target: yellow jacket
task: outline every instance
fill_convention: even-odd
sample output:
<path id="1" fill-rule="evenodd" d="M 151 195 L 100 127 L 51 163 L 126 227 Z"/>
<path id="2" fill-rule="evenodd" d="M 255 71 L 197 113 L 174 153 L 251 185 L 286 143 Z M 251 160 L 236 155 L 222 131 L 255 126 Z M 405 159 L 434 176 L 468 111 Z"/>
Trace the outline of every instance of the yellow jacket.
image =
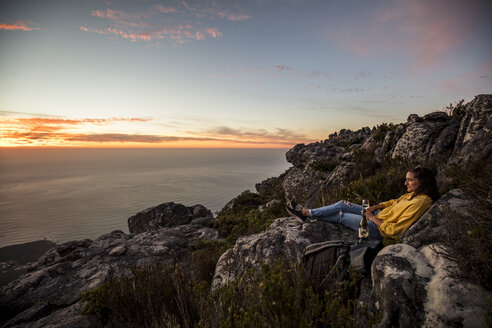
<path id="1" fill-rule="evenodd" d="M 402 233 L 424 214 L 432 205 L 432 199 L 426 195 L 413 196 L 413 193 L 406 193 L 399 198 L 380 203 L 386 206 L 375 216 L 384 222 L 379 227 L 382 236 L 396 239 L 400 237 Z"/>

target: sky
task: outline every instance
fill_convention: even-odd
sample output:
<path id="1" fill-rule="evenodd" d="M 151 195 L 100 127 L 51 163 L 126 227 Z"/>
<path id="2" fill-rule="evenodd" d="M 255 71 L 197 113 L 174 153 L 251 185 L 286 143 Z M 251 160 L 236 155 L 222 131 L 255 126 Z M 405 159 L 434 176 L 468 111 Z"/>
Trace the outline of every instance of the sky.
<path id="1" fill-rule="evenodd" d="M 492 2 L 479 0 L 340 1 L 328 0 L 200 0 L 134 0 L 0 0 L 0 147 L 135 147 L 188 148 L 192 147 L 267 148 L 289 148 L 297 144 L 322 140 L 340 129 L 357 129 L 386 122 L 401 123 L 412 113 L 422 115 L 439 110 L 462 99 L 469 101 L 477 94 L 492 93 Z"/>

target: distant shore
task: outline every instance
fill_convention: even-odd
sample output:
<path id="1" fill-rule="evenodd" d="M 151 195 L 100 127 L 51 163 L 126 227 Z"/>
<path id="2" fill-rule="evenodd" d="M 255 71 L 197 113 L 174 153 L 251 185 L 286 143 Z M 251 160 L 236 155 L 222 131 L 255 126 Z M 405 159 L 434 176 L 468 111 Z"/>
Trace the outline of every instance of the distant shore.
<path id="1" fill-rule="evenodd" d="M 7 246 L 0 248 L 0 287 L 14 280 L 22 274 L 26 273 L 31 263 L 35 262 L 44 253 L 57 245 L 55 243 L 48 240 L 40 240 L 26 243 Z"/>

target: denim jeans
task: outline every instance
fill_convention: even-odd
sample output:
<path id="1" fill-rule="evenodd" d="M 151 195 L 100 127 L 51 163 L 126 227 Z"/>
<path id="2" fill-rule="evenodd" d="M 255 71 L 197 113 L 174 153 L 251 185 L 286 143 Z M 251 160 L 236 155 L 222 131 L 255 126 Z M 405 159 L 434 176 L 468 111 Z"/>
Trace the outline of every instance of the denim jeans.
<path id="1" fill-rule="evenodd" d="M 334 223 L 339 223 L 358 232 L 360 222 L 362 218 L 362 212 L 363 208 L 361 205 L 350 203 L 346 204 L 343 200 L 327 206 L 314 209 L 310 209 L 311 217 L 327 222 Z M 383 239 L 376 224 L 368 220 L 369 232 L 369 237 L 375 239 Z M 378 210 L 372 213 L 375 215 L 379 212 Z"/>

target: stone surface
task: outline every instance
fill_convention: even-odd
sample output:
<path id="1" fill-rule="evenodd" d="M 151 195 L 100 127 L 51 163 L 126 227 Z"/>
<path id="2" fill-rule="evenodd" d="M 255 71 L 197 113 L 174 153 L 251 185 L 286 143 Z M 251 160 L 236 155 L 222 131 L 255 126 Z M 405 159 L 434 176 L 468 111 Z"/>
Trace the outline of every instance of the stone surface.
<path id="1" fill-rule="evenodd" d="M 128 219 L 128 224 L 130 233 L 139 233 L 158 229 L 164 227 L 172 227 L 187 224 L 196 219 L 203 218 L 211 220 L 213 219 L 213 215 L 210 210 L 206 209 L 203 205 L 196 205 L 188 207 L 183 205 L 172 202 L 168 202 L 147 209 L 136 214 Z"/>
<path id="2" fill-rule="evenodd" d="M 406 231 L 402 234 L 401 239 L 403 242 L 417 248 L 430 244 L 443 243 L 446 229 L 451 228 L 446 226 L 445 216 L 453 216 L 462 215 L 464 220 L 468 216 L 482 215 L 485 217 L 489 216 L 488 209 L 479 201 L 475 198 L 459 189 L 453 189 L 445 194 L 433 205 L 429 211 L 425 214 Z"/>
<path id="3" fill-rule="evenodd" d="M 399 157 L 402 158 L 407 158 L 417 162 L 424 162 L 428 160 L 430 151 L 434 145 L 437 138 L 442 130 L 447 127 L 449 119 L 447 120 L 437 120 L 433 119 L 429 120 L 424 117 L 422 122 L 419 121 L 410 123 L 407 127 L 405 132 L 397 142 L 392 152 L 392 157 L 395 158 Z M 447 114 L 443 113 L 442 114 L 447 116 Z"/>
<path id="4" fill-rule="evenodd" d="M 157 263 L 173 263 L 179 260 L 189 253 L 192 245 L 199 239 L 213 240 L 218 238 L 218 231 L 204 226 L 205 222 L 198 224 L 199 220 L 195 219 L 194 223 L 144 232 L 137 234 L 126 234 L 121 231 L 113 231 L 94 240 L 73 241 L 62 244 L 42 255 L 27 273 L 0 289 L 0 325 L 8 319 L 12 322 L 26 322 L 37 327 L 33 322 L 52 315 L 54 311 L 61 311 L 71 306 L 79 301 L 81 293 L 99 285 L 109 277 L 129 274 L 131 266 L 151 265 Z M 60 312 L 60 316 L 69 312 Z M 67 323 L 66 327 L 72 327 Z"/>
<path id="5" fill-rule="evenodd" d="M 425 246 L 419 250 L 407 244 L 399 244 L 386 247 L 379 253 L 372 265 L 372 278 L 373 284 L 372 295 L 374 304 L 378 304 L 383 313 L 383 318 L 377 327 L 488 327 L 484 317 L 492 314 L 488 301 L 492 297 L 492 293 L 477 285 L 463 280 L 454 279 L 449 276 L 449 268 L 455 265 L 434 251 L 435 245 Z"/>
<path id="6" fill-rule="evenodd" d="M 465 106 L 465 114 L 461 121 L 460 128 L 456 140 L 456 144 L 451 159 L 451 163 L 461 163 L 473 160 L 488 160 L 492 155 L 492 95 L 479 95 Z"/>
<path id="7" fill-rule="evenodd" d="M 288 217 L 276 219 L 265 232 L 240 238 L 236 242 L 235 246 L 224 253 L 219 260 L 216 267 L 212 288 L 217 288 L 226 284 L 243 275 L 249 267 L 258 268 L 261 263 L 270 263 L 284 256 L 297 260 L 300 259 L 305 247 L 310 244 L 328 240 L 340 239 L 353 241 L 357 239 L 357 232 L 339 225 L 317 221 L 313 221 L 302 224 L 296 219 Z"/>

